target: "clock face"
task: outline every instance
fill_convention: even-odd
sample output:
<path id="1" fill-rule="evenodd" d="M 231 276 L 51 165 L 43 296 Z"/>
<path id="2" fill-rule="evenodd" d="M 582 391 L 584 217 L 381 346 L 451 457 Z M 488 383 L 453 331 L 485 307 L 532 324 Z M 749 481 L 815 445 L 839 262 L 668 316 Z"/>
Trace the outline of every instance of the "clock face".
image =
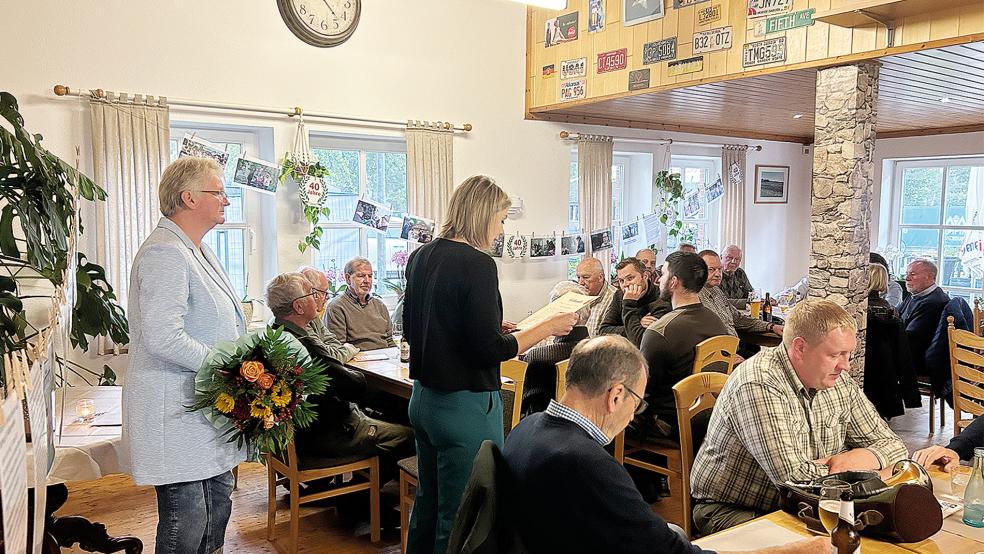
<path id="1" fill-rule="evenodd" d="M 278 7 L 285 22 L 294 34 L 309 44 L 322 47 L 334 46 L 343 42 L 354 32 L 359 20 L 361 4 L 361 0 L 278 0 Z"/>

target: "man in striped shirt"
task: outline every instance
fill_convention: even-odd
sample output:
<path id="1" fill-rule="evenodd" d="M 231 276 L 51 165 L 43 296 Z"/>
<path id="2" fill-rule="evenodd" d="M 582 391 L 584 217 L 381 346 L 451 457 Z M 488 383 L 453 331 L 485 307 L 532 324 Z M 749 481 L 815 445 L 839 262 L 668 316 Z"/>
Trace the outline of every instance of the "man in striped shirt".
<path id="1" fill-rule="evenodd" d="M 589 295 L 598 297 L 589 305 L 590 313 L 586 324 L 589 336 L 593 337 L 598 335 L 600 326 L 618 289 L 606 281 L 604 270 L 600 261 L 593 257 L 585 257 L 578 265 L 576 269 L 577 282 L 587 290 Z"/>
<path id="2" fill-rule="evenodd" d="M 765 349 L 736 368 L 716 402 L 704 442 L 696 457 L 691 480 L 694 524 L 702 535 L 720 531 L 775 510 L 778 506 L 777 482 L 814 480 L 827 474 L 851 470 L 880 470 L 886 478 L 895 462 L 907 458 L 906 447 L 881 418 L 848 372 L 850 358 L 856 347 L 856 322 L 842 307 L 828 300 L 811 300 L 798 303 L 789 314 L 781 346 Z"/>

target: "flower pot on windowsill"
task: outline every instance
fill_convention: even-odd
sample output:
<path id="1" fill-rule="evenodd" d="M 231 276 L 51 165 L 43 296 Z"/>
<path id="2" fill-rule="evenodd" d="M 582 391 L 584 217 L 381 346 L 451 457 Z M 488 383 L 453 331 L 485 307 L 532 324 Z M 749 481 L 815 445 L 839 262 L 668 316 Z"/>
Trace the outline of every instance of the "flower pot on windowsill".
<path id="1" fill-rule="evenodd" d="M 245 320 L 247 325 L 252 321 L 253 313 L 253 303 L 251 299 L 247 301 L 241 301 L 241 305 Z"/>

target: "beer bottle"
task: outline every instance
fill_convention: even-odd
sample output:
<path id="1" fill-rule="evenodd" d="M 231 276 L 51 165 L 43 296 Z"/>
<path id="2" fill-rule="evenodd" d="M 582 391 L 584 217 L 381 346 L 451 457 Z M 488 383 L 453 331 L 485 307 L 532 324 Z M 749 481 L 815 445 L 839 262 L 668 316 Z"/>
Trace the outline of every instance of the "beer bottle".
<path id="1" fill-rule="evenodd" d="M 772 308 L 770 296 L 768 292 L 767 292 L 764 299 L 762 309 L 762 319 L 767 322 L 772 322 Z"/>
<path id="2" fill-rule="evenodd" d="M 861 550 L 860 546 L 861 540 L 859 533 L 855 529 L 855 524 L 854 505 L 852 493 L 850 489 L 842 492 L 840 507 L 840 516 L 838 522 L 831 535 L 831 554 L 860 554 Z"/>

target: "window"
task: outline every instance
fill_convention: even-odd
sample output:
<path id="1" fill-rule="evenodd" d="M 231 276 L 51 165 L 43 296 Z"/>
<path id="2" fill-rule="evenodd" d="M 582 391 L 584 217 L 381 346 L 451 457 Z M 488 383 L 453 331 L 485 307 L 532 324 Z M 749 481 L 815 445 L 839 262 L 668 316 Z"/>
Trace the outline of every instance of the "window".
<path id="1" fill-rule="evenodd" d="M 894 275 L 902 276 L 909 261 L 918 258 L 930 258 L 939 266 L 938 283 L 952 296 L 960 296 L 969 299 L 983 288 L 984 252 L 984 158 L 952 158 L 945 159 L 901 161 L 896 163 L 893 175 L 893 216 L 889 220 L 892 225 L 890 232 L 898 251 L 889 254 Z"/>
<path id="2" fill-rule="evenodd" d="M 672 156 L 670 172 L 680 174 L 684 189 L 684 202 L 676 208 L 683 218 L 684 226 L 678 237 L 668 237 L 667 249 L 671 251 L 676 249 L 680 242 L 688 242 L 694 244 L 698 251 L 707 248 L 718 249 L 720 240 L 721 198 L 707 203 L 707 188 L 721 176 L 720 168 L 721 164 L 720 158 L 712 157 L 682 156 Z M 697 210 L 688 216 L 683 210 L 688 198 L 695 198 Z"/>
<path id="3" fill-rule="evenodd" d="M 248 223 L 261 219 L 253 214 L 258 214 L 260 204 L 265 202 L 274 203 L 273 198 L 257 192 L 245 191 L 232 180 L 238 159 L 247 153 L 254 157 L 264 157 L 263 153 L 272 154 L 272 141 L 265 145 L 260 133 L 236 128 L 198 127 L 193 124 L 175 123 L 170 129 L 170 154 L 172 162 L 178 158 L 181 140 L 186 133 L 209 141 L 230 154 L 225 170 L 225 189 L 230 205 L 225 208 L 225 223 L 215 227 L 204 236 L 203 240 L 212 250 L 228 275 L 236 293 L 241 296 L 246 296 L 251 266 L 250 253 L 252 226 Z M 254 260 L 257 265 L 253 272 L 257 277 L 257 288 L 253 291 L 254 295 L 262 294 L 262 278 L 259 272 L 259 260 Z M 266 152 L 261 152 L 261 146 L 265 147 Z"/>
<path id="4" fill-rule="evenodd" d="M 365 257 L 373 263 L 375 292 L 383 296 L 392 295 L 384 280 L 400 279 L 402 269 L 393 258 L 397 252 L 408 250 L 408 243 L 400 238 L 403 218 L 408 210 L 407 191 L 406 147 L 402 140 L 311 136 L 313 154 L 328 169 L 326 206 L 331 210 L 330 216 L 322 219 L 320 224 L 326 231 L 321 240 L 321 249 L 315 252 L 313 262 L 316 267 L 336 270 L 341 281 L 341 272 L 346 262 L 356 256 Z M 353 220 L 356 204 L 360 196 L 391 207 L 392 213 L 388 229 L 383 233 L 356 225 Z"/>
<path id="5" fill-rule="evenodd" d="M 615 154 L 613 160 L 611 177 L 612 183 L 612 222 L 621 221 L 623 217 L 622 200 L 624 187 L 629 166 L 629 160 L 627 156 L 622 156 Z M 580 230 L 580 221 L 578 199 L 579 190 L 578 159 L 575 151 L 572 157 L 570 169 L 569 207 L 568 212 L 569 218 L 568 231 L 576 233 Z M 593 229 L 585 229 L 584 232 L 590 233 Z"/>

